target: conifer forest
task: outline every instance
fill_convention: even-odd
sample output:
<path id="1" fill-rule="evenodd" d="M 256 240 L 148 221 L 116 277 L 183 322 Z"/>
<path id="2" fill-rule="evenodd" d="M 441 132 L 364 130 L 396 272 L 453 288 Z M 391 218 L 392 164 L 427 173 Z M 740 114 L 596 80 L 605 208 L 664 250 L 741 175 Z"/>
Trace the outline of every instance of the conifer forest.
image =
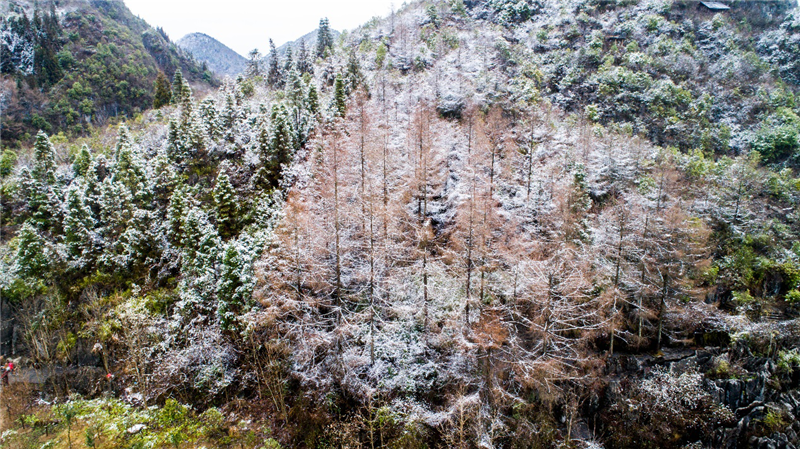
<path id="1" fill-rule="evenodd" d="M 702 2 L 683 0 L 410 0 L 352 30 L 335 31 L 336 23 L 321 17 L 314 37 L 250 52 L 244 72 L 223 76 L 116 0 L 1 0 L 0 11 L 0 350 L 5 379 L 0 387 L 0 448 L 9 448 L 316 448 L 726 448 L 792 449 L 800 447 L 800 14 L 796 0 Z"/>

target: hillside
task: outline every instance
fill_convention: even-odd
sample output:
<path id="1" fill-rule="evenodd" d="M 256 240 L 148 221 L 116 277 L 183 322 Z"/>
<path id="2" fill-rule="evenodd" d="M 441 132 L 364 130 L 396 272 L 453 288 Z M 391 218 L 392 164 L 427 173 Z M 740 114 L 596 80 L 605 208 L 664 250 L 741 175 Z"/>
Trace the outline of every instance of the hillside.
<path id="1" fill-rule="evenodd" d="M 87 1 L 71 0 L 56 2 L 6 1 L 0 4 L 0 72 L 3 88 L 2 141 L 8 146 L 31 145 L 37 130 L 74 136 L 90 133 L 95 126 L 103 126 L 117 117 L 131 117 L 152 107 L 155 79 L 160 71 L 171 77 L 179 67 L 191 82 L 206 85 L 217 85 L 213 75 L 172 43 L 163 31 L 154 29 L 141 19 L 133 15 L 121 1 Z"/>
<path id="2" fill-rule="evenodd" d="M 191 33 L 177 41 L 177 45 L 188 52 L 193 55 L 196 60 L 206 63 L 209 69 L 220 77 L 229 76 L 234 78 L 245 71 L 247 64 L 247 60 L 242 56 L 215 39 L 202 33 Z"/>
<path id="3" fill-rule="evenodd" d="M 0 229 L 0 350 L 29 372 L 2 392 L 8 416 L 0 444 L 12 447 L 219 447 L 692 448 L 797 447 L 800 443 L 800 127 L 797 68 L 800 63 L 800 12 L 795 1 L 731 2 L 729 11 L 711 11 L 694 2 L 674 1 L 417 1 L 338 37 L 309 45 L 315 59 L 282 56 L 259 73 L 224 82 L 218 91 L 197 100 L 189 83 L 174 83 L 172 104 L 73 140 L 38 134 L 34 147 L 3 154 Z"/>

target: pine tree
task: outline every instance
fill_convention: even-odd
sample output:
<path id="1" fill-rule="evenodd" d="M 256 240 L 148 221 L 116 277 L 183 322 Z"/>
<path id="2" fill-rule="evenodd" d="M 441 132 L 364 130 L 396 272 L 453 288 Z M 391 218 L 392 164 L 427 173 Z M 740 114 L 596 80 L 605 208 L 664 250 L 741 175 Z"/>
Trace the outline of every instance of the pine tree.
<path id="1" fill-rule="evenodd" d="M 284 75 L 288 74 L 295 69 L 295 64 L 293 58 L 293 53 L 291 45 L 287 47 L 287 48 L 284 60 L 283 71 Z"/>
<path id="2" fill-rule="evenodd" d="M 85 176 L 91 167 L 93 162 L 92 157 L 87 145 L 85 143 L 81 149 L 79 153 L 77 154 L 73 163 L 73 172 L 76 177 L 81 176 Z"/>
<path id="3" fill-rule="evenodd" d="M 308 58 L 309 58 L 308 51 L 304 40 L 301 40 L 299 46 L 298 54 L 296 58 L 296 67 L 298 72 L 302 75 L 312 72 L 312 68 Z"/>
<path id="4" fill-rule="evenodd" d="M 204 134 L 214 141 L 220 137 L 220 130 L 219 115 L 214 103 L 214 100 L 210 98 L 206 98 L 199 104 L 199 115 L 206 133 Z"/>
<path id="5" fill-rule="evenodd" d="M 155 93 L 154 94 L 153 106 L 155 109 L 159 109 L 164 106 L 170 104 L 172 98 L 172 94 L 169 82 L 163 72 L 159 72 L 155 81 L 154 88 Z"/>
<path id="6" fill-rule="evenodd" d="M 246 274 L 246 262 L 237 248 L 236 242 L 232 242 L 226 246 L 221 262 L 220 273 L 217 290 L 218 307 L 217 312 L 221 327 L 226 330 L 235 329 L 238 316 L 244 313 L 247 303 L 250 299 L 252 287 L 251 277 Z"/>
<path id="7" fill-rule="evenodd" d="M 587 215 L 592 205 L 592 200 L 589 195 L 588 186 L 586 182 L 586 175 L 583 167 L 579 166 L 573 176 L 573 185 L 568 200 L 568 204 L 571 215 L 571 222 L 566 232 L 568 239 L 586 242 L 591 241 L 591 233 L 587 219 Z"/>
<path id="8" fill-rule="evenodd" d="M 215 265 L 217 258 L 217 249 L 220 245 L 218 234 L 209 221 L 206 213 L 197 207 L 190 207 L 183 220 L 183 234 L 182 243 L 185 274 L 193 276 L 201 275 L 208 270 L 215 270 Z"/>
<path id="9" fill-rule="evenodd" d="M 138 197 L 146 194 L 147 181 L 146 170 L 140 156 L 133 146 L 131 137 L 127 125 L 120 125 L 118 140 L 115 150 L 115 161 L 113 181 L 120 183 L 125 186 L 134 197 Z"/>
<path id="10" fill-rule="evenodd" d="M 237 227 L 238 207 L 238 199 L 234 188 L 227 173 L 228 169 L 227 161 L 221 164 L 220 171 L 213 192 L 213 196 L 216 208 L 217 229 L 219 234 L 223 239 L 227 239 L 235 235 Z"/>
<path id="11" fill-rule="evenodd" d="M 287 99 L 297 108 L 302 108 L 305 99 L 304 84 L 302 79 L 298 71 L 293 69 L 289 72 L 286 89 Z"/>
<path id="12" fill-rule="evenodd" d="M 184 221 L 189 211 L 193 207 L 194 202 L 191 196 L 191 191 L 189 187 L 183 184 L 178 184 L 171 197 L 167 211 L 166 223 L 167 229 L 167 236 L 172 245 L 179 247 L 183 245 L 184 235 Z"/>
<path id="13" fill-rule="evenodd" d="M 283 165 L 289 163 L 293 149 L 293 143 L 291 127 L 289 122 L 288 113 L 284 105 L 273 105 L 271 116 L 268 139 L 267 153 L 261 155 L 264 161 L 264 165 L 269 174 L 269 183 L 274 187 L 278 185 L 278 182 Z"/>
<path id="14" fill-rule="evenodd" d="M 319 100 L 317 90 L 314 84 L 312 82 L 309 86 L 306 103 L 308 110 L 310 114 L 315 115 L 319 112 Z"/>
<path id="15" fill-rule="evenodd" d="M 320 21 L 317 37 L 316 56 L 319 58 L 325 58 L 333 51 L 333 39 L 330 28 L 328 19 L 323 17 Z"/>
<path id="16" fill-rule="evenodd" d="M 180 164 L 186 159 L 187 155 L 181 132 L 177 121 L 173 118 L 169 123 L 167 143 L 167 156 L 175 163 Z"/>
<path id="17" fill-rule="evenodd" d="M 56 167 L 55 160 L 55 150 L 47 135 L 43 131 L 39 131 L 36 137 L 34 148 L 34 158 L 33 169 L 31 173 L 34 179 L 38 182 L 44 185 L 51 185 L 55 184 L 55 171 Z"/>
<path id="18" fill-rule="evenodd" d="M 178 177 L 176 172 L 165 151 L 161 150 L 153 161 L 150 167 L 151 169 L 149 178 L 150 182 L 150 190 L 153 194 L 154 200 L 162 207 L 166 208 L 169 203 L 170 198 L 178 181 Z"/>
<path id="19" fill-rule="evenodd" d="M 82 179 L 71 185 L 67 193 L 65 200 L 64 239 L 70 259 L 69 264 L 71 268 L 80 272 L 90 265 L 94 248 L 92 233 L 96 223 L 91 209 L 86 202 L 85 193 L 86 186 Z"/>
<path id="20" fill-rule="evenodd" d="M 341 75 L 337 75 L 335 82 L 334 99 L 334 104 L 337 116 L 341 117 L 345 116 L 347 106 L 346 103 L 346 94 L 345 89 L 344 82 Z"/>
<path id="21" fill-rule="evenodd" d="M 249 78 L 256 78 L 261 76 L 261 61 L 262 57 L 258 49 L 254 49 L 249 52 L 248 57 L 248 61 L 246 70 L 245 75 Z"/>
<path id="22" fill-rule="evenodd" d="M 24 190 L 27 195 L 28 207 L 34 222 L 43 230 L 49 230 L 59 224 L 60 210 L 59 200 L 54 190 L 56 182 L 55 173 L 56 166 L 55 161 L 55 150 L 46 134 L 40 131 L 37 136 L 34 148 L 34 155 L 33 168 L 30 172 L 24 171 L 22 175 L 23 184 L 27 184 Z"/>
<path id="23" fill-rule="evenodd" d="M 178 68 L 175 73 L 173 78 L 172 87 L 172 94 L 171 98 L 173 104 L 179 104 L 183 101 L 182 94 L 183 90 L 184 80 L 181 69 Z"/>
<path id="24" fill-rule="evenodd" d="M 348 61 L 346 76 L 346 87 L 349 92 L 354 92 L 363 83 L 364 77 L 361 71 L 360 64 L 355 49 L 352 49 Z"/>
<path id="25" fill-rule="evenodd" d="M 282 77 L 280 65 L 279 56 L 274 44 L 271 38 L 269 42 L 270 47 L 269 58 L 269 63 L 267 77 L 267 82 L 269 86 L 276 87 L 281 87 L 281 83 Z"/>
<path id="26" fill-rule="evenodd" d="M 35 226 L 29 222 L 25 222 L 17 234 L 16 240 L 17 248 L 14 258 L 14 270 L 17 275 L 23 278 L 34 279 L 40 279 L 45 277 L 50 267 L 50 262 L 49 257 L 45 253 L 46 246 L 45 241 L 38 232 Z"/>

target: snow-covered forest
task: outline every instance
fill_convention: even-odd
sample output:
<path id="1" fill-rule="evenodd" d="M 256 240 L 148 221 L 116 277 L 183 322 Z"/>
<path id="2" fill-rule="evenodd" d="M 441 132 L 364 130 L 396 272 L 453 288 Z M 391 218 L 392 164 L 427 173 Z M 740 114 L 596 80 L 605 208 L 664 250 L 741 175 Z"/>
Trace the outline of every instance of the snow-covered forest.
<path id="1" fill-rule="evenodd" d="M 423 448 L 610 447 L 797 447 L 800 409 L 800 214 L 800 105 L 797 100 L 800 59 L 800 12 L 792 1 L 732 2 L 729 9 L 714 11 L 694 1 L 447 0 L 414 2 L 333 39 L 323 18 L 317 44 L 261 59 L 255 51 L 245 74 L 207 94 L 176 71 L 171 84 L 162 73 L 153 85 L 154 108 L 78 134 L 35 135 L 29 146 L 1 155 L 0 352 L 19 365 L 1 394 L 0 447 L 10 447 L 370 447 Z M 0 34 L 0 50 L 17 44 Z"/>

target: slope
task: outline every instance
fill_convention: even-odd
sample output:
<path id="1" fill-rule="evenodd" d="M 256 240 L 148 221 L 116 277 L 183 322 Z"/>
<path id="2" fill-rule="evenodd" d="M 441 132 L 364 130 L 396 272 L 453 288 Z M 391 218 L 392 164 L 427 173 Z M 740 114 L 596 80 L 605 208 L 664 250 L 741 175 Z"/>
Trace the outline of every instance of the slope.
<path id="1" fill-rule="evenodd" d="M 172 444 L 257 447 L 256 440 L 293 447 L 787 447 L 798 444 L 800 248 L 796 83 L 790 78 L 797 21 L 784 2 L 749 4 L 726 15 L 687 11 L 687 3 L 654 1 L 607 3 L 547 1 L 419 2 L 349 33 L 303 74 L 306 61 L 277 64 L 275 82 L 244 78 L 197 102 L 187 90 L 177 104 L 90 139 L 54 143 L 41 134 L 33 151 L 5 173 L 2 201 L 7 211 L 0 282 L 29 361 L 64 375 L 51 385 L 64 385 L 74 372 L 97 381 L 70 387 L 91 398 L 100 394 L 91 385 L 105 385 L 119 398 L 67 402 L 103 447 L 128 447 L 173 438 Z M 12 440 L 71 431 L 63 418 L 52 428 L 17 428 Z M 65 408 L 40 405 L 39 413 L 52 419 Z M 134 421 L 148 426 L 135 432 L 118 432 Z M 45 386 L 47 395 L 66 397 L 67 392 Z M 108 369 L 115 374 L 114 384 L 101 383 Z"/>
<path id="2" fill-rule="evenodd" d="M 177 43 L 177 45 L 191 54 L 199 61 L 206 63 L 211 71 L 220 76 L 226 76 L 235 77 L 244 72 L 248 61 L 243 57 L 231 49 L 215 39 L 203 33 L 192 33 L 181 38 Z"/>
<path id="3" fill-rule="evenodd" d="M 190 81 L 208 85 L 216 82 L 211 73 L 206 71 L 186 53 L 178 49 L 162 31 L 154 29 L 131 13 L 122 1 L 65 1 L 54 4 L 29 2 L 3 2 L 3 16 L 0 22 L 0 69 L 2 73 L 4 94 L 2 139 L 9 146 L 32 143 L 31 136 L 39 130 L 77 135 L 88 132 L 93 126 L 105 124 L 109 119 L 120 116 L 130 117 L 151 107 L 153 99 L 153 84 L 159 71 L 171 76 L 179 67 Z"/>

